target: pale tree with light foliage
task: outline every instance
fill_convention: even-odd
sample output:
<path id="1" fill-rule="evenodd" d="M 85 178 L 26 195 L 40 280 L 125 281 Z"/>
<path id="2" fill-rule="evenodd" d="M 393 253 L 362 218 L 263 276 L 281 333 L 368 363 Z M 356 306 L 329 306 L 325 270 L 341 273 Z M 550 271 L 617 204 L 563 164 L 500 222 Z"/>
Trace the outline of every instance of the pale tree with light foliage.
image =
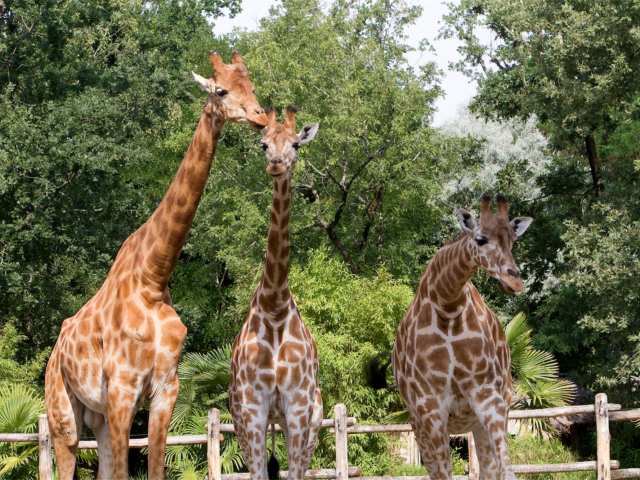
<path id="1" fill-rule="evenodd" d="M 456 137 L 470 139 L 475 146 L 469 149 L 464 156 L 448 163 L 443 179 L 442 201 L 454 206 L 468 208 L 477 203 L 477 199 L 484 193 L 499 193 L 504 195 L 513 203 L 517 201 L 533 201 L 541 195 L 538 179 L 547 172 L 551 160 L 548 150 L 548 141 L 537 126 L 538 119 L 534 114 L 525 121 L 514 119 L 503 121 L 492 121 L 481 118 L 471 112 L 467 106 L 462 106 L 455 117 L 440 128 L 446 138 Z"/>

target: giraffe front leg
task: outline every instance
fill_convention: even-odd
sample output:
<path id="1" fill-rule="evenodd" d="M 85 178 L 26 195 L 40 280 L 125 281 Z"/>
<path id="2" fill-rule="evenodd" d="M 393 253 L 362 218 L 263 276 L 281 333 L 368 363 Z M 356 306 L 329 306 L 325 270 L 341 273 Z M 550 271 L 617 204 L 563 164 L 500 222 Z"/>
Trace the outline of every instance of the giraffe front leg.
<path id="1" fill-rule="evenodd" d="M 474 430 L 473 433 L 479 465 L 479 470 L 480 478 L 484 480 L 500 480 L 500 470 L 496 461 L 495 458 L 489 437 L 484 427 L 482 425 Z"/>
<path id="2" fill-rule="evenodd" d="M 511 464 L 508 449 L 507 415 L 508 409 L 504 398 L 495 392 L 482 402 L 469 402 L 480 422 L 481 426 L 473 432 L 476 439 L 482 478 L 498 478 L 497 473 L 495 477 L 491 477 L 494 463 L 502 480 L 517 480 Z M 485 464 L 488 469 L 487 474 L 483 474 L 481 455 L 486 458 Z M 489 461 L 488 456 L 493 457 L 493 464 Z"/>
<path id="3" fill-rule="evenodd" d="M 112 453 L 113 473 L 112 480 L 128 480 L 128 458 L 130 429 L 137 409 L 135 405 L 135 395 L 131 391 L 129 386 L 120 385 L 116 379 L 112 378 L 109 382 L 108 389 L 108 417 L 110 440 Z"/>
<path id="4" fill-rule="evenodd" d="M 161 394 L 151 400 L 149 408 L 149 424 L 148 431 L 149 443 L 148 466 L 148 480 L 164 480 L 165 454 L 167 433 L 177 397 L 179 389 L 179 379 L 174 375 L 172 379 L 167 380 Z"/>
<path id="5" fill-rule="evenodd" d="M 424 464 L 428 472 L 430 480 L 451 480 L 452 476 L 448 429 L 447 425 L 448 419 L 448 412 L 426 409 L 426 413 L 420 416 L 417 411 L 411 411 L 412 425 Z"/>

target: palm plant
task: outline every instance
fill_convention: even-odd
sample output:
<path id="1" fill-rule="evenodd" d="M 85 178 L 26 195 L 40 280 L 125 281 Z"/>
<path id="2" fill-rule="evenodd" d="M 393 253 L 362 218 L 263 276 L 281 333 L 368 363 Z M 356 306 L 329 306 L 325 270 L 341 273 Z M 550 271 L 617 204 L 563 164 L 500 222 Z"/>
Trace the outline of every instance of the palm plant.
<path id="1" fill-rule="evenodd" d="M 505 325 L 504 329 L 511 352 L 511 369 L 514 379 L 513 390 L 514 396 L 511 409 L 533 409 L 559 407 L 567 405 L 573 398 L 575 394 L 575 384 L 558 379 L 559 369 L 557 362 L 552 354 L 548 352 L 534 349 L 532 344 L 531 333 L 525 314 L 521 312 Z M 543 432 L 557 433 L 546 419 L 526 419 L 521 422 L 521 428 L 530 428 L 539 435 Z"/>
<path id="2" fill-rule="evenodd" d="M 38 416 L 45 412 L 45 403 L 43 398 L 31 387 L 19 384 L 0 385 L 0 433 L 31 433 L 37 431 Z M 37 458 L 38 444 L 36 443 L 14 444 L 10 443 L 0 444 L 0 478 L 36 478 L 38 470 Z"/>
<path id="3" fill-rule="evenodd" d="M 511 371 L 514 379 L 513 388 L 514 397 L 512 402 L 511 409 L 532 409 L 558 407 L 563 406 L 572 400 L 575 390 L 575 385 L 558 378 L 559 369 L 556 361 L 551 353 L 534 349 L 532 344 L 531 333 L 525 314 L 521 312 L 503 326 L 511 354 Z M 529 428 L 539 434 L 543 432 L 556 433 L 554 429 L 545 419 L 525 419 L 520 423 L 520 428 Z M 382 420 L 384 424 L 408 424 L 410 420 L 408 409 L 390 414 Z"/>

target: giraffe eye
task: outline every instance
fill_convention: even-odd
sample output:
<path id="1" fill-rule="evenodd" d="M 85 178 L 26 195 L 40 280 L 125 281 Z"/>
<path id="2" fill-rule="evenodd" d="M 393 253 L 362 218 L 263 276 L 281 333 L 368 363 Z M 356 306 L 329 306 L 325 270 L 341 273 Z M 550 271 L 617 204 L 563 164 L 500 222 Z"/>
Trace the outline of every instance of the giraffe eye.
<path id="1" fill-rule="evenodd" d="M 261 149 L 262 147 L 263 151 L 266 151 L 268 149 L 268 145 L 265 143 L 261 143 Z"/>
<path id="2" fill-rule="evenodd" d="M 296 142 L 291 146 L 296 150 L 298 150 L 301 146 L 301 144 Z"/>
<path id="3" fill-rule="evenodd" d="M 216 93 L 219 97 L 223 97 L 228 94 L 228 91 L 223 89 L 218 89 L 217 88 Z"/>
<path id="4" fill-rule="evenodd" d="M 488 243 L 488 241 L 486 238 L 480 237 L 476 237 L 475 240 L 479 246 L 482 246 Z"/>

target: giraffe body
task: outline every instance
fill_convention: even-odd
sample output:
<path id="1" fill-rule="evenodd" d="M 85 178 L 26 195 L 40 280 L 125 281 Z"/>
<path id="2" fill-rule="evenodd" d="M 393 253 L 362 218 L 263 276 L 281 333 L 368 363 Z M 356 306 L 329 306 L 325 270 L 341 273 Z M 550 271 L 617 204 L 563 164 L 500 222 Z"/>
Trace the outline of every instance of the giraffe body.
<path id="1" fill-rule="evenodd" d="M 266 445 L 268 425 L 278 423 L 285 433 L 288 454 L 289 478 L 302 479 L 311 461 L 323 417 L 323 406 L 318 381 L 318 351 L 313 337 L 301 318 L 288 286 L 289 260 L 289 210 L 291 194 L 291 172 L 295 165 L 296 153 L 301 144 L 311 140 L 317 130 L 318 124 L 307 125 L 297 136 L 294 130 L 294 110 L 288 109 L 285 125 L 278 125 L 272 110 L 267 113 L 269 122 L 263 133 L 262 145 L 269 161 L 267 171 L 274 179 L 274 187 L 267 252 L 263 276 L 253 296 L 245 323 L 234 343 L 232 353 L 229 401 L 235 429 L 247 465 L 253 480 L 267 479 Z"/>
<path id="2" fill-rule="evenodd" d="M 522 281 L 510 251 L 513 245 L 531 222 L 529 217 L 516 218 L 510 223 L 508 217 L 508 206 L 504 197 L 498 197 L 499 210 L 497 215 L 491 213 L 488 198 L 483 198 L 482 217 L 477 226 L 468 212 L 460 211 L 459 216 L 465 232 L 438 251 L 426 268 L 413 302 L 399 326 L 392 356 L 393 369 L 398 388 L 410 413 L 411 421 L 425 465 L 432 479 L 452 479 L 449 443 L 449 435 L 473 432 L 479 460 L 481 479 L 516 479 L 510 461 L 507 446 L 507 418 L 511 397 L 510 351 L 502 326 L 469 279 L 478 267 L 500 280 L 506 290 L 512 293 L 523 290 Z"/>
<path id="3" fill-rule="evenodd" d="M 194 75 L 203 88 L 210 94 L 186 155 L 166 195 L 150 219 L 124 242 L 104 283 L 95 296 L 74 316 L 65 320 L 47 367 L 45 383 L 46 404 L 60 480 L 70 480 L 74 477 L 76 455 L 83 424 L 92 428 L 98 442 L 99 464 L 98 479 L 121 480 L 128 479 L 128 444 L 130 428 L 138 407 L 149 401 L 149 479 L 164 479 L 164 455 L 167 432 L 179 387 L 177 368 L 187 330 L 173 308 L 168 288 L 168 282 L 188 233 L 206 183 L 220 133 L 225 121 L 248 123 L 257 128 L 266 124 L 266 117 L 255 100 L 252 85 L 239 55 L 234 53 L 232 65 L 226 67 L 217 53 L 211 52 L 210 57 L 216 73 L 216 79 L 207 80 Z M 240 101 L 251 107 L 250 112 L 240 105 Z"/>

